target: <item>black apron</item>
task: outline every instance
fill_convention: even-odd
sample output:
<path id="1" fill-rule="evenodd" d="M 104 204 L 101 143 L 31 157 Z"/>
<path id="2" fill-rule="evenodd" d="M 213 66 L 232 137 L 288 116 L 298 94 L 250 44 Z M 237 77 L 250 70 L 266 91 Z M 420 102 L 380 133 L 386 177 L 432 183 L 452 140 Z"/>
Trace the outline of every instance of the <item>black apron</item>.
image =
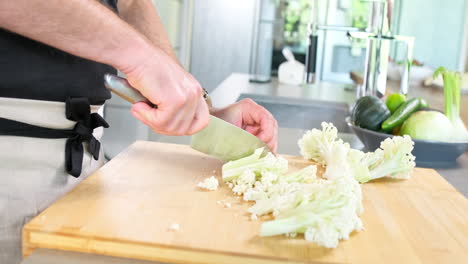
<path id="1" fill-rule="evenodd" d="M 5 30 L 0 29 L 0 98 L 10 98 L 39 100 L 61 102 L 66 102 L 66 111 L 65 115 L 69 120 L 78 122 L 72 130 L 58 130 L 40 127 L 0 117 L 0 135 L 46 138 L 68 138 L 66 146 L 66 170 L 71 175 L 77 177 L 81 174 L 81 164 L 83 153 L 83 142 L 89 143 L 89 151 L 96 159 L 99 155 L 100 143 L 92 135 L 94 128 L 102 126 L 108 127 L 107 123 L 96 113 L 90 114 L 90 105 L 98 105 L 102 104 L 111 97 L 110 92 L 103 86 L 103 76 L 107 73 L 115 74 L 116 70 L 109 66 L 72 55 L 47 45 Z M 101 0 L 102 3 L 117 12 L 117 0 Z"/>

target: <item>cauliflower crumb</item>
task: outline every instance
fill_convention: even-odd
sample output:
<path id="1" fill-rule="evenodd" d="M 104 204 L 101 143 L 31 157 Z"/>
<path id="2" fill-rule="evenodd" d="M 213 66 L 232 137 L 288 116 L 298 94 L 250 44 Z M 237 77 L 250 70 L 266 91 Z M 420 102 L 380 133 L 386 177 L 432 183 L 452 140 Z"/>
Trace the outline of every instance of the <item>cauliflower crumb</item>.
<path id="1" fill-rule="evenodd" d="M 217 204 L 223 206 L 225 208 L 229 208 L 231 207 L 231 203 L 224 200 L 219 200 L 218 199 Z"/>
<path id="2" fill-rule="evenodd" d="M 174 223 L 170 225 L 169 228 L 170 231 L 178 231 L 180 229 L 180 225 L 178 223 Z"/>
<path id="3" fill-rule="evenodd" d="M 292 233 L 288 233 L 284 234 L 287 236 L 285 237 L 295 238 L 297 235 L 297 233 L 293 232 Z"/>
<path id="4" fill-rule="evenodd" d="M 201 182 L 199 182 L 197 186 L 200 188 L 205 189 L 212 191 L 217 189 L 219 184 L 217 179 L 213 176 L 207 178 Z"/>
<path id="5" fill-rule="evenodd" d="M 257 220 L 258 218 L 256 214 L 251 214 L 251 220 Z"/>

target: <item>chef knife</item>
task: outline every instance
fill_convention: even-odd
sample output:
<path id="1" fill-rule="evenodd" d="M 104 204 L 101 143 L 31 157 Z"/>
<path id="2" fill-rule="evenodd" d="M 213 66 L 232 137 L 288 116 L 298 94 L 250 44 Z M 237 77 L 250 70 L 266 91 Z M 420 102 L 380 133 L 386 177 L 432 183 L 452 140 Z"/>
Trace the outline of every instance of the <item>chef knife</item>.
<path id="1" fill-rule="evenodd" d="M 192 136 L 191 141 L 191 147 L 196 150 L 224 161 L 236 160 L 251 154 L 258 148 L 263 147 L 266 152 L 270 151 L 265 143 L 253 135 L 244 130 L 216 117 L 210 115 L 209 125 L 205 128 Z M 152 106 L 158 108 L 153 104 L 148 100 L 138 91 L 130 85 L 126 79 L 110 74 L 105 74 L 104 79 L 106 88 L 132 104 L 139 102 L 144 102 Z"/>

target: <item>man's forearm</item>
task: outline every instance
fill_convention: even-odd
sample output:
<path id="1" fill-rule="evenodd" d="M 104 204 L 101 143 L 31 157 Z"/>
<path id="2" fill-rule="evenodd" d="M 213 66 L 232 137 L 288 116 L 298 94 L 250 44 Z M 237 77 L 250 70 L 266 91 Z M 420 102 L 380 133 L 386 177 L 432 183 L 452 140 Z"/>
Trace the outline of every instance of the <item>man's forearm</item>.
<path id="1" fill-rule="evenodd" d="M 177 61 L 177 58 L 174 52 L 169 39 L 158 14 L 151 0 L 122 0 L 118 1 L 119 15 L 137 30 L 143 34 L 157 47 L 164 51 L 168 55 Z"/>
<path id="2" fill-rule="evenodd" d="M 7 0 L 0 0 L 0 27 L 65 51 L 78 56 L 110 65 L 122 71 L 130 71 L 137 65 L 140 58 L 145 56 L 145 52 L 155 48 L 147 39 L 106 7 L 94 0 L 17 0 L 13 1 Z"/>

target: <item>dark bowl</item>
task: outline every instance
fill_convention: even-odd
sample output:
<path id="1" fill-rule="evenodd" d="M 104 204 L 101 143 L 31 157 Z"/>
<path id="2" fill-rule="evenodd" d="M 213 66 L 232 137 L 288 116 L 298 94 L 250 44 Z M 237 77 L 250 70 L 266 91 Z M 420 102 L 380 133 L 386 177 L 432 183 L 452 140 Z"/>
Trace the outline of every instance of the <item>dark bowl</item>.
<path id="1" fill-rule="evenodd" d="M 418 167 L 435 168 L 444 168 L 457 167 L 458 165 L 456 160 L 468 150 L 468 142 L 443 142 L 420 140 L 412 140 L 415 142 L 413 154 L 416 158 L 416 164 Z M 346 120 L 348 125 L 364 145 L 367 151 L 374 151 L 380 147 L 380 143 L 387 138 L 394 136 L 392 135 L 373 131 L 359 127 L 358 127 L 351 123 L 349 116 Z"/>

